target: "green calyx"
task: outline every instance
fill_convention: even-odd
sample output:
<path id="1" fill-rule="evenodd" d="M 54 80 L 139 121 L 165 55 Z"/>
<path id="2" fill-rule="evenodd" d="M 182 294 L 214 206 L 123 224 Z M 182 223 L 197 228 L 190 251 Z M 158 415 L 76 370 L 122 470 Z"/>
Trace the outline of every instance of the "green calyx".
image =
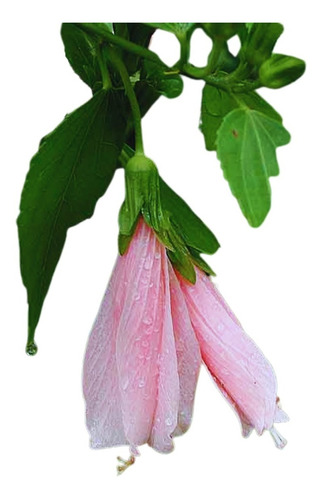
<path id="1" fill-rule="evenodd" d="M 176 215 L 163 207 L 162 204 L 159 173 L 153 161 L 142 154 L 135 154 L 127 163 L 125 167 L 125 177 L 126 195 L 119 214 L 119 237 L 118 241 L 120 254 L 123 255 L 127 250 L 135 231 L 139 218 L 143 216 L 145 223 L 152 228 L 160 242 L 166 247 L 168 256 L 178 271 L 191 283 L 196 283 L 195 264 L 208 274 L 214 274 L 210 267 L 206 264 L 200 256 L 200 250 L 194 248 L 189 245 L 190 240 L 189 235 L 184 233 L 176 221 Z"/>
<path id="2" fill-rule="evenodd" d="M 142 215 L 147 223 L 155 230 L 159 230 L 162 217 L 162 213 L 160 200 L 159 175 L 156 167 L 152 160 L 141 154 L 135 154 L 128 162 L 125 168 L 125 177 L 126 197 L 120 211 L 119 218 L 120 234 L 127 236 L 132 236 L 139 216 Z"/>

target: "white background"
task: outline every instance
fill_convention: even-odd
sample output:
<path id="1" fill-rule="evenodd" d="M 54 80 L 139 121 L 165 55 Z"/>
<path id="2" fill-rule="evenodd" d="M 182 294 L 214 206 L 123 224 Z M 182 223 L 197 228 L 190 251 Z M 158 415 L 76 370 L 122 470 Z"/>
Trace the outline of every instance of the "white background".
<path id="1" fill-rule="evenodd" d="M 152 3 L 139 3 L 137 9 L 124 3 L 113 9 L 109 2 L 93 2 L 51 6 L 44 2 L 16 2 L 3 9 L 1 39 L 1 259 L 1 354 L 0 373 L 2 409 L 0 415 L 1 499 L 96 499 L 119 498 L 150 499 L 204 497 L 217 499 L 244 498 L 250 499 L 321 498 L 320 471 L 321 439 L 321 200 L 321 59 L 320 16 L 309 0 L 297 11 L 295 3 L 270 2 L 266 10 L 255 10 L 249 1 L 237 10 L 232 3 L 223 10 L 213 1 L 211 7 L 201 0 L 195 9 L 172 10 L 175 2 L 162 1 L 162 12 Z M 146 152 L 156 162 L 163 177 L 184 198 L 215 233 L 222 248 L 207 260 L 217 273 L 216 283 L 247 331 L 264 351 L 276 370 L 281 401 L 291 420 L 278 428 L 289 442 L 283 451 L 277 450 L 268 434 L 242 439 L 238 419 L 203 368 L 198 385 L 193 423 L 187 434 L 175 440 L 175 451 L 169 455 L 161 455 L 144 445 L 137 463 L 122 476 L 116 477 L 116 455 L 128 456 L 128 449 L 90 450 L 81 387 L 82 365 L 86 341 L 117 254 L 117 213 L 123 198 L 123 172 L 117 173 L 106 195 L 99 201 L 93 218 L 70 230 L 65 247 L 44 306 L 37 332 L 38 355 L 32 359 L 24 354 L 27 319 L 26 293 L 21 283 L 16 224 L 20 193 L 31 157 L 37 150 L 39 139 L 54 128 L 66 114 L 90 98 L 90 91 L 73 72 L 65 58 L 59 31 L 61 21 L 281 21 L 285 29 L 276 47 L 277 52 L 299 56 L 307 61 L 307 72 L 298 82 L 281 90 L 260 92 L 283 115 L 285 127 L 293 134 L 291 144 L 277 150 L 281 174 L 272 180 L 272 208 L 264 224 L 256 230 L 249 227 L 223 178 L 215 153 L 206 152 L 202 135 L 198 129 L 201 83 L 185 79 L 184 93 L 176 100 L 160 99 L 142 122 Z M 177 46 L 170 33 L 154 37 L 153 47 L 167 63 L 175 62 Z M 196 35 L 192 62 L 198 62 L 207 45 Z"/>

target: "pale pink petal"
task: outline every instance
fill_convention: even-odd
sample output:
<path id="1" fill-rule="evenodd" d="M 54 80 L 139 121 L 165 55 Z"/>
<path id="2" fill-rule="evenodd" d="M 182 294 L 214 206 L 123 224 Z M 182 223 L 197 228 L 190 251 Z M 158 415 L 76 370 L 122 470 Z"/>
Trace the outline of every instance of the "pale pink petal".
<path id="1" fill-rule="evenodd" d="M 119 286 L 124 278 L 124 263 L 119 256 L 109 284 L 100 307 L 99 312 L 90 335 L 85 356 L 83 376 L 83 389 L 86 402 L 86 414 L 87 426 L 91 436 L 91 446 L 95 448 L 108 447 L 127 443 L 123 428 L 120 397 L 115 353 L 116 347 L 116 333 L 123 306 L 124 287 Z"/>
<path id="2" fill-rule="evenodd" d="M 165 453 L 169 452 L 173 450 L 173 443 L 172 438 L 173 432 L 177 425 L 179 405 L 179 384 L 177 359 L 172 320 L 171 316 L 170 295 L 168 267 L 169 263 L 165 252 L 163 252 L 161 257 L 162 273 L 161 285 L 163 292 L 159 306 L 163 312 L 161 340 L 159 347 L 158 366 L 158 386 L 157 401 L 151 433 L 149 441 L 149 445 L 158 451 Z"/>
<path id="3" fill-rule="evenodd" d="M 248 337 L 211 281 L 202 271 L 196 268 L 197 280 L 196 285 L 191 285 L 179 276 L 180 283 L 185 296 L 191 320 L 199 342 L 203 360 L 221 390 L 233 405 L 241 418 L 246 433 L 253 426 L 260 435 L 264 429 L 271 429 L 273 425 L 276 411 L 276 392 L 277 388 L 275 375 L 272 367 L 252 340 Z"/>
<path id="4" fill-rule="evenodd" d="M 122 416 L 125 434 L 131 446 L 138 446 L 148 441 L 152 427 L 158 392 L 158 358 L 161 343 L 164 312 L 164 286 L 162 282 L 162 275 L 161 260 L 165 253 L 164 247 L 159 243 L 151 229 L 144 223 L 140 222 L 126 255 L 129 272 L 127 278 L 129 284 L 117 333 L 116 354 L 119 382 L 122 404 Z"/>
<path id="5" fill-rule="evenodd" d="M 201 362 L 201 357 L 199 345 L 194 331 L 192 327 L 186 303 L 175 273 L 170 262 L 169 263 L 170 293 L 171 299 L 171 308 L 176 350 L 180 389 L 180 395 L 178 417 L 178 423 L 173 435 L 178 436 L 185 432 L 189 427 L 191 422 L 195 393 Z"/>

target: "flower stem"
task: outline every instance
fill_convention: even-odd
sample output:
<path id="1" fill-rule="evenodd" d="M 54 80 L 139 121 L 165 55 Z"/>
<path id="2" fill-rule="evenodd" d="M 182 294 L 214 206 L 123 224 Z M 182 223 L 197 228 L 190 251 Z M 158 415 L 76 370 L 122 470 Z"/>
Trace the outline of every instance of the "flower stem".
<path id="1" fill-rule="evenodd" d="M 118 71 L 122 80 L 125 90 L 127 96 L 129 101 L 132 113 L 134 130 L 135 132 L 135 148 L 136 154 L 144 154 L 142 131 L 141 122 L 141 114 L 139 105 L 133 88 L 130 80 L 128 72 L 125 65 L 123 61 L 117 54 L 114 50 L 109 47 L 108 56 L 115 67 Z"/>

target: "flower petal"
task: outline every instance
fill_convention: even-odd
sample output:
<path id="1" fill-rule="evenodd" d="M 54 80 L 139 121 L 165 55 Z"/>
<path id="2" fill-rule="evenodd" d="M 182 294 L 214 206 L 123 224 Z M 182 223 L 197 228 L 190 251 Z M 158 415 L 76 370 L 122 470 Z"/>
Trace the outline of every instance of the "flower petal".
<path id="1" fill-rule="evenodd" d="M 269 363 L 255 344 L 246 334 L 218 291 L 207 276 L 196 268 L 197 280 L 196 285 L 191 285 L 179 276 L 179 280 L 186 300 L 192 323 L 199 341 L 203 360 L 220 389 L 233 405 L 243 422 L 243 427 L 248 432 L 253 426 L 260 435 L 266 429 L 271 429 L 274 421 L 276 409 L 276 394 L 277 386 L 274 371 Z"/>
<path id="2" fill-rule="evenodd" d="M 161 258 L 165 251 L 164 247 L 159 243 L 151 229 L 144 222 L 139 222 L 137 229 L 126 254 L 121 258 L 126 258 L 128 263 L 128 284 L 124 307 L 117 332 L 116 353 L 117 365 L 122 403 L 122 415 L 125 433 L 130 445 L 137 446 L 147 442 L 151 431 L 156 404 L 158 387 L 158 356 L 160 349 L 163 319 L 164 297 L 164 285 L 162 281 Z"/>
<path id="3" fill-rule="evenodd" d="M 170 289 L 172 318 L 176 349 L 180 389 L 180 395 L 178 417 L 178 423 L 173 435 L 176 436 L 180 435 L 188 429 L 191 423 L 196 386 L 200 369 L 201 361 L 201 357 L 199 345 L 194 331 L 192 327 L 186 303 L 177 278 L 170 262 L 169 263 Z"/>
<path id="4" fill-rule="evenodd" d="M 169 452 L 173 450 L 173 443 L 172 438 L 173 432 L 177 425 L 179 405 L 179 384 L 177 358 L 171 312 L 168 266 L 171 267 L 164 250 L 161 257 L 162 261 L 162 286 L 164 289 L 163 301 L 159 305 L 163 311 L 161 341 L 159 349 L 158 364 L 158 386 L 157 401 L 151 434 L 148 444 L 158 451 L 165 453 Z"/>
<path id="5" fill-rule="evenodd" d="M 124 271 L 124 263 L 119 256 L 90 335 L 85 356 L 83 375 L 83 389 L 87 407 L 86 412 L 87 426 L 91 436 L 91 446 L 95 448 L 108 447 L 127 443 L 123 428 L 121 405 L 115 354 L 116 346 L 116 333 L 119 320 L 121 314 L 124 291 L 123 287 L 118 286 L 123 281 Z"/>

